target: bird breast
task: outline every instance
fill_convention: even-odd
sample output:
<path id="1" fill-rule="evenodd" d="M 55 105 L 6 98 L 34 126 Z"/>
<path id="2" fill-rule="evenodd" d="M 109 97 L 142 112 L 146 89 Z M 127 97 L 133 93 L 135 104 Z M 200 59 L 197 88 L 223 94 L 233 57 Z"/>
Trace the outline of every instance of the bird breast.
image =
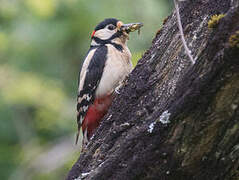
<path id="1" fill-rule="evenodd" d="M 96 92 L 96 97 L 100 97 L 106 94 L 112 93 L 117 86 L 118 86 L 120 82 L 124 80 L 126 76 L 130 73 L 132 69 L 131 54 L 128 48 L 125 44 L 122 45 L 123 49 L 122 51 L 117 50 L 113 45 L 109 44 L 106 44 L 108 52 L 106 63 L 105 65 L 103 74 L 97 89 Z"/>

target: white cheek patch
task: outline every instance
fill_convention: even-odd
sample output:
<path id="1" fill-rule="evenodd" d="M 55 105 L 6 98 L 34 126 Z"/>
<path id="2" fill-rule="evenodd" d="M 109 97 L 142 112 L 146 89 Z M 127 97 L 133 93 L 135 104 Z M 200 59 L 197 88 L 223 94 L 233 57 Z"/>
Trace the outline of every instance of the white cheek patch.
<path id="1" fill-rule="evenodd" d="M 105 28 L 103 29 L 99 29 L 101 30 L 96 31 L 94 36 L 99 38 L 103 40 L 109 39 L 115 32 L 113 29 L 112 31 Z"/>

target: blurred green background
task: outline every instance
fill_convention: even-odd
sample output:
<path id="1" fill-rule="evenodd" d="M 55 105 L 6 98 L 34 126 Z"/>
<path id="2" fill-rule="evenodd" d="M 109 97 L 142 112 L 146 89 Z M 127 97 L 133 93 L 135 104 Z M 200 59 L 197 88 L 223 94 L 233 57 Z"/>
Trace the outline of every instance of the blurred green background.
<path id="1" fill-rule="evenodd" d="M 97 24 L 105 18 L 114 17 L 119 19 L 126 23 L 135 22 L 144 22 L 140 37 L 136 33 L 132 33 L 128 45 L 133 55 L 134 66 L 144 52 L 150 47 L 152 39 L 161 25 L 164 18 L 171 13 L 172 3 L 166 0 L 116 0 L 112 1 L 106 0 L 93 1 L 89 0 L 0 0 L 0 143 L 0 179 L 19 180 L 46 180 L 63 179 L 80 154 L 80 145 L 75 146 L 74 142 L 76 130 L 76 115 L 75 111 L 77 88 L 77 78 L 81 61 L 89 48 L 91 32 Z"/>

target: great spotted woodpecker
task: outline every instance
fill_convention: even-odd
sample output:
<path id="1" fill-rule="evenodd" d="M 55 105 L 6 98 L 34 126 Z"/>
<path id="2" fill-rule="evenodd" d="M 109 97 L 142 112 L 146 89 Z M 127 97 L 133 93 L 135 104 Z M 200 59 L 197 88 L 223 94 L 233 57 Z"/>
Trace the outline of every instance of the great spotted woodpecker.
<path id="1" fill-rule="evenodd" d="M 77 115 L 78 131 L 76 141 L 77 143 L 81 126 L 83 133 L 83 144 L 87 143 L 89 139 L 93 134 L 95 130 L 99 125 L 100 121 L 107 112 L 112 100 L 112 94 L 116 88 L 132 70 L 131 54 L 126 44 L 129 37 L 129 32 L 138 30 L 144 25 L 141 23 L 124 24 L 120 21 L 114 18 L 110 18 L 104 20 L 96 26 L 91 36 L 91 46 L 85 58 L 79 77 L 78 84 L 77 111 Z"/>

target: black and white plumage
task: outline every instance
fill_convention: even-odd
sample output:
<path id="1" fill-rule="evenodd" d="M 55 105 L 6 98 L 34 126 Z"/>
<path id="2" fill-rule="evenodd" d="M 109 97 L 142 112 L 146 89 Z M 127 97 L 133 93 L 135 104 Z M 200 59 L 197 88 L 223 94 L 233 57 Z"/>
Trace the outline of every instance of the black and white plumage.
<path id="1" fill-rule="evenodd" d="M 84 142 L 87 142 L 92 135 L 95 130 L 98 126 L 101 119 L 107 112 L 112 100 L 112 94 L 115 89 L 124 79 L 132 70 L 131 54 L 126 44 L 130 30 L 131 24 L 129 25 L 128 32 L 120 30 L 124 23 L 116 19 L 110 18 L 111 19 L 106 19 L 102 22 L 98 24 L 92 34 L 91 46 L 85 59 L 79 76 L 79 82 L 77 104 L 77 112 L 78 133 L 76 141 L 77 142 L 81 126 L 83 131 L 84 137 Z"/>
<path id="2" fill-rule="evenodd" d="M 90 104 L 92 104 L 95 98 L 95 92 L 97 88 L 103 73 L 106 59 L 107 57 L 107 47 L 105 45 L 95 48 L 91 48 L 89 52 L 84 65 L 83 65 L 83 70 L 81 72 L 80 77 L 83 77 L 80 80 L 78 99 L 77 110 L 79 112 L 78 117 L 78 123 L 82 124 L 87 111 Z M 84 67 L 84 66 L 88 66 L 86 67 Z"/>

